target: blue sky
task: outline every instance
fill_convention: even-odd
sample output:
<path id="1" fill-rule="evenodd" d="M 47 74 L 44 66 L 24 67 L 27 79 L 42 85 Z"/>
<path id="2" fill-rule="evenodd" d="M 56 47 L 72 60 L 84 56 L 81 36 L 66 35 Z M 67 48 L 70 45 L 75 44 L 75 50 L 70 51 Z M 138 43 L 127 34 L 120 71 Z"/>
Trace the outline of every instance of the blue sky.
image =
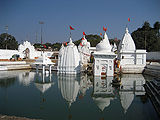
<path id="1" fill-rule="evenodd" d="M 156 21 L 160 21 L 160 0 L 0 0 L 0 33 L 5 32 L 5 26 L 8 25 L 8 33 L 13 35 L 17 39 L 19 43 L 23 40 L 28 40 L 33 43 L 36 42 L 36 31 L 37 33 L 37 41 L 40 42 L 40 26 L 39 21 L 44 21 L 43 30 L 43 42 L 52 42 L 50 43 L 69 41 L 69 25 L 72 25 L 75 29 L 72 34 L 73 41 L 81 38 L 83 30 L 87 34 L 98 34 L 103 31 L 103 26 L 106 26 L 108 28 L 107 33 L 109 38 L 113 38 L 117 37 L 117 38 L 121 39 L 124 33 L 127 23 L 129 28 L 130 33 L 137 29 L 139 27 L 141 27 L 144 21 L 148 21 L 152 26 Z M 128 16 L 132 20 L 128 24 Z"/>

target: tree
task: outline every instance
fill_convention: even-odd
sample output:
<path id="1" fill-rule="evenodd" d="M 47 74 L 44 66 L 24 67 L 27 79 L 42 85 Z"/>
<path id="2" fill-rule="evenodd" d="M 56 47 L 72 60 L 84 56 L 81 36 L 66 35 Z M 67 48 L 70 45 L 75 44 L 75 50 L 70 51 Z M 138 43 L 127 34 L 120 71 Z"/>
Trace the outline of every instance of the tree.
<path id="1" fill-rule="evenodd" d="M 148 51 L 146 52 L 155 51 L 160 51 L 160 42 L 159 29 L 160 27 L 159 24 L 160 26 L 159 22 L 157 22 L 154 24 L 154 28 L 150 27 L 150 24 L 148 22 L 144 22 L 143 26 L 141 27 L 143 28 L 139 28 L 133 32 L 132 31 L 132 35 L 131 33 L 132 37 L 135 42 L 136 48 L 139 49 L 145 49 Z"/>
<path id="2" fill-rule="evenodd" d="M 15 37 L 6 33 L 2 33 L 0 36 L 0 49 L 12 49 L 13 50 L 18 49 L 18 43 L 15 38 Z"/>
<path id="3" fill-rule="evenodd" d="M 103 39 L 98 35 L 94 35 L 90 34 L 92 35 L 87 35 L 85 36 L 88 42 L 90 42 L 91 46 L 94 47 Z M 80 43 L 82 39 L 82 37 L 80 40 L 74 41 L 75 45 L 77 45 L 77 47 Z"/>

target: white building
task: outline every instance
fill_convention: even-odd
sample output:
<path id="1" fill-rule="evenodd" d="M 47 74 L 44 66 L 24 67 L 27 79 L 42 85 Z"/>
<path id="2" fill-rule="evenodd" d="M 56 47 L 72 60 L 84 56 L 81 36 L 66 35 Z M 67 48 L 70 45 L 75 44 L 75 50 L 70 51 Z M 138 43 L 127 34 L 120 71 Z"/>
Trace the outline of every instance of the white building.
<path id="1" fill-rule="evenodd" d="M 87 65 L 87 64 L 90 59 L 90 49 L 89 51 L 90 45 L 90 41 L 89 43 L 85 37 L 85 35 L 84 35 L 81 42 L 78 47 L 78 50 L 80 54 L 80 59 L 82 67 L 83 65 Z"/>
<path id="2" fill-rule="evenodd" d="M 58 61 L 58 65 L 57 69 L 58 71 L 58 75 L 59 73 L 68 74 L 75 74 L 80 73 L 80 57 L 77 47 L 72 41 L 71 37 L 70 40 L 70 41 L 66 47 L 65 48 L 62 44 L 60 51 L 59 52 Z"/>
<path id="3" fill-rule="evenodd" d="M 128 28 L 126 28 L 126 31 L 124 36 L 122 40 L 119 45 L 118 52 L 118 60 L 120 60 L 120 65 L 122 69 L 122 72 L 125 73 L 142 73 L 143 70 L 146 64 L 146 50 L 136 50 L 135 44 L 130 34 L 129 33 Z"/>
<path id="4" fill-rule="evenodd" d="M 35 50 L 34 46 L 33 45 L 32 46 L 30 42 L 26 41 L 24 42 L 22 42 L 24 43 L 19 45 L 18 50 L 12 50 L 4 49 L 0 49 L 0 59 L 6 59 L 10 60 L 8 59 L 12 58 L 12 56 L 16 54 L 20 56 L 20 58 L 34 59 L 38 57 L 40 57 L 42 52 L 40 51 Z M 54 52 L 48 51 L 44 51 L 44 53 L 47 57 L 51 57 L 53 53 Z"/>
<path id="5" fill-rule="evenodd" d="M 104 38 L 98 45 L 97 43 L 96 49 L 96 53 L 95 51 L 93 55 L 94 57 L 94 75 L 97 76 L 113 76 L 114 74 L 114 58 L 117 56 L 113 53 L 115 52 L 111 52 L 112 47 L 111 46 L 108 39 L 106 32 L 105 31 Z"/>

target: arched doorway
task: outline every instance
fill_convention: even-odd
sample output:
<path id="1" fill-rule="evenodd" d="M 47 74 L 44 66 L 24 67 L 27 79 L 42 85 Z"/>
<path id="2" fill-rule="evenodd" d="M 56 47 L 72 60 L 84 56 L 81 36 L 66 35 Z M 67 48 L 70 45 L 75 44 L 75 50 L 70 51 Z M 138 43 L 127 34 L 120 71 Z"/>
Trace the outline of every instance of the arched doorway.
<path id="1" fill-rule="evenodd" d="M 30 52 L 29 48 L 26 48 L 25 53 L 25 57 L 26 59 L 30 59 Z"/>

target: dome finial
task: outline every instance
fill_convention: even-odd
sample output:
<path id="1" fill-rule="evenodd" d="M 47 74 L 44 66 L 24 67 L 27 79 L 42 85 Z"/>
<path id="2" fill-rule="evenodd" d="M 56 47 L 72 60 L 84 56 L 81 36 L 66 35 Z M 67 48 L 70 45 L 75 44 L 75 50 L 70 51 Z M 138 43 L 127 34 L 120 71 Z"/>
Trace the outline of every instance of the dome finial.
<path id="1" fill-rule="evenodd" d="M 106 32 L 104 34 L 104 39 L 108 38 Z"/>
<path id="2" fill-rule="evenodd" d="M 69 43 L 72 43 L 72 38 L 70 36 L 70 39 Z"/>
<path id="3" fill-rule="evenodd" d="M 129 31 L 127 27 L 126 28 L 126 33 L 129 33 Z"/>

